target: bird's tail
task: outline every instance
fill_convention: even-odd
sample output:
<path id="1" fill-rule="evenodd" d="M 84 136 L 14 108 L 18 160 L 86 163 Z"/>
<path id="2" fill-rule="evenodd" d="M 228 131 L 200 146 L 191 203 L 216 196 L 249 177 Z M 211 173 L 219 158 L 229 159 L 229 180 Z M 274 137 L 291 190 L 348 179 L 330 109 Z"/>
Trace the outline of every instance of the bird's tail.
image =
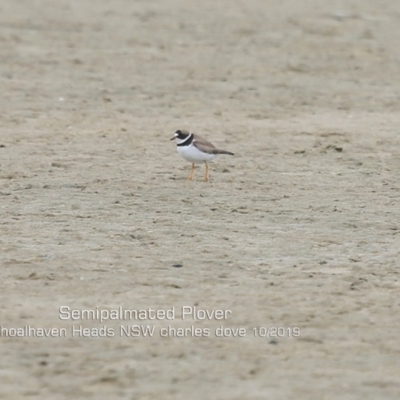
<path id="1" fill-rule="evenodd" d="M 234 153 L 228 151 L 216 149 L 215 152 L 215 154 L 221 154 L 234 155 Z"/>

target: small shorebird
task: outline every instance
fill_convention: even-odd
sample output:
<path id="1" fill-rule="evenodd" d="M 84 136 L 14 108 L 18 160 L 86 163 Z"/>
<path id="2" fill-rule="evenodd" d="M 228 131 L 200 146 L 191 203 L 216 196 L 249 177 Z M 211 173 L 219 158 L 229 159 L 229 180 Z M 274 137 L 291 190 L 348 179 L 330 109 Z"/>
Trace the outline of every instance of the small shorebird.
<path id="1" fill-rule="evenodd" d="M 203 138 L 186 130 L 177 130 L 171 139 L 176 141 L 178 153 L 186 160 L 192 163 L 192 169 L 188 179 L 192 180 L 195 167 L 195 164 L 205 163 L 206 168 L 204 181 L 208 181 L 209 173 L 208 161 L 212 161 L 217 154 L 222 154 L 235 155 L 232 153 L 224 150 L 220 150 Z"/>

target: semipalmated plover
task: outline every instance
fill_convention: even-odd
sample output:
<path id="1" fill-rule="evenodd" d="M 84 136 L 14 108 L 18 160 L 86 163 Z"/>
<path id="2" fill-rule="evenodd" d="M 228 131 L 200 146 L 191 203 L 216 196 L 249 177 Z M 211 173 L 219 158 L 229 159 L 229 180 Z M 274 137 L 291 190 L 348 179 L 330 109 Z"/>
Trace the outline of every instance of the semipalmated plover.
<path id="1" fill-rule="evenodd" d="M 176 140 L 177 148 L 178 153 L 186 160 L 192 163 L 192 169 L 188 179 L 192 180 L 195 167 L 195 164 L 205 163 L 206 168 L 204 181 L 208 181 L 209 173 L 208 161 L 212 161 L 217 154 L 222 154 L 235 155 L 232 153 L 224 150 L 220 150 L 203 138 L 186 130 L 177 130 L 171 140 Z"/>

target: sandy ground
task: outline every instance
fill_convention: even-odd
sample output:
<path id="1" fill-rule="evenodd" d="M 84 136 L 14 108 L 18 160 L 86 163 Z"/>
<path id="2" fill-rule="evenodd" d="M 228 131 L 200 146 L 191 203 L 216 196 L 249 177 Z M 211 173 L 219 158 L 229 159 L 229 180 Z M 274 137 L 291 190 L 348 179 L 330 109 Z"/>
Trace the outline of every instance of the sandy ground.
<path id="1" fill-rule="evenodd" d="M 97 1 L 3 0 L 0 5 L 0 80 L 1 84 L 0 179 L 0 308 L 1 312 L 0 399 L 279 399 L 398 399 L 400 395 L 400 321 L 399 317 L 400 187 L 400 90 L 400 3 L 387 0 L 339 1 L 317 0 L 149 1 Z M 170 137 L 176 129 L 191 129 L 236 155 L 218 157 L 211 167 L 210 183 L 203 183 L 204 166 L 197 169 L 194 182 L 186 181 L 191 165 L 180 158 Z M 85 319 L 82 310 L 143 310 L 146 319 Z M 136 324 L 153 330 L 151 336 L 134 336 Z M 173 312 L 172 319 L 163 319 L 162 310 Z M 198 307 L 195 317 L 186 313 L 191 307 Z M 158 312 L 157 319 L 150 319 L 152 309 Z M 35 337 L 46 332 L 54 337 Z"/>

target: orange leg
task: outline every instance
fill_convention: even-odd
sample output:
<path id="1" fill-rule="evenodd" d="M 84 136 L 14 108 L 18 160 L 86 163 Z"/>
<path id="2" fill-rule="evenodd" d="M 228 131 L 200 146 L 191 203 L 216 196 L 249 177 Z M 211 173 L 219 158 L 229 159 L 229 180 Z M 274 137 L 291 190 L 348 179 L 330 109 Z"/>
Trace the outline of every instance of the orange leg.
<path id="1" fill-rule="evenodd" d="M 209 167 L 207 162 L 205 162 L 206 170 L 205 174 L 204 181 L 207 182 L 209 177 Z"/>
<path id="2" fill-rule="evenodd" d="M 193 178 L 194 171 L 195 167 L 195 165 L 196 164 L 192 163 L 192 169 L 190 175 L 189 174 L 188 180 L 192 180 Z"/>

